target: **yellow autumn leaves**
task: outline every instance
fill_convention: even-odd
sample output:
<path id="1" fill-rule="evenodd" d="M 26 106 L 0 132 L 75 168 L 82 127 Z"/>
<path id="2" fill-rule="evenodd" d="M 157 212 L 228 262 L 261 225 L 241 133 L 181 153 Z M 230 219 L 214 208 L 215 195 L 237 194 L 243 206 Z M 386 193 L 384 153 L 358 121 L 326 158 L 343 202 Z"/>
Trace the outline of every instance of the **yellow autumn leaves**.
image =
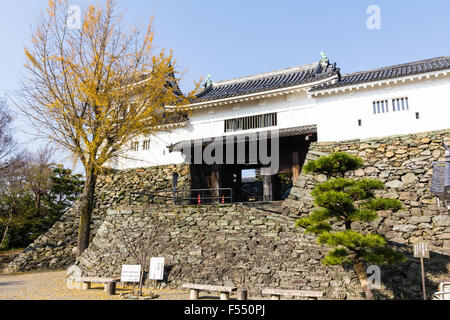
<path id="1" fill-rule="evenodd" d="M 181 95 L 176 85 L 179 80 L 176 76 L 175 63 L 171 50 L 168 55 L 164 50 L 154 53 L 153 44 L 154 34 L 150 23 L 145 29 L 135 28 L 127 33 L 120 27 L 122 15 L 117 14 L 117 4 L 115 0 L 106 0 L 103 6 L 89 6 L 83 16 L 82 28 L 78 30 L 67 30 L 65 16 L 69 6 L 68 0 L 50 0 L 48 4 L 48 16 L 42 16 L 35 29 L 30 47 L 25 48 L 26 67 L 29 72 L 24 91 L 25 112 L 38 129 L 45 132 L 46 137 L 76 155 L 85 167 L 100 169 L 107 161 L 119 155 L 127 143 L 140 135 L 153 133 L 161 123 L 164 113 L 177 113 L 193 96 L 199 86 L 187 95 Z M 166 109 L 167 105 L 175 108 Z"/>

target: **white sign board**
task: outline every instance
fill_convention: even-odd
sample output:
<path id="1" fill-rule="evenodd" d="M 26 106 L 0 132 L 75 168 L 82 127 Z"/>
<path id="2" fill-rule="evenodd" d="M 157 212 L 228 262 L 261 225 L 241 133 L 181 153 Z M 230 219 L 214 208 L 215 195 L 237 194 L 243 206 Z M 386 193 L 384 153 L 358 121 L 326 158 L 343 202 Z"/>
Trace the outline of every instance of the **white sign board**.
<path id="1" fill-rule="evenodd" d="M 164 278 L 164 265 L 165 259 L 163 258 L 151 258 L 150 262 L 150 266 L 149 279 L 152 280 L 163 280 Z"/>
<path id="2" fill-rule="evenodd" d="M 122 265 L 121 280 L 121 282 L 135 282 L 139 283 L 140 281 L 141 266 L 139 265 Z"/>
<path id="3" fill-rule="evenodd" d="M 430 254 L 429 253 L 430 249 L 428 243 L 424 242 L 419 242 L 415 244 L 414 245 L 414 257 L 417 258 L 425 258 L 429 259 L 430 258 Z"/>
<path id="4" fill-rule="evenodd" d="M 450 282 L 445 282 L 447 283 L 441 283 L 439 287 L 440 291 L 441 292 L 445 292 L 445 294 L 443 294 L 441 300 L 450 300 Z"/>

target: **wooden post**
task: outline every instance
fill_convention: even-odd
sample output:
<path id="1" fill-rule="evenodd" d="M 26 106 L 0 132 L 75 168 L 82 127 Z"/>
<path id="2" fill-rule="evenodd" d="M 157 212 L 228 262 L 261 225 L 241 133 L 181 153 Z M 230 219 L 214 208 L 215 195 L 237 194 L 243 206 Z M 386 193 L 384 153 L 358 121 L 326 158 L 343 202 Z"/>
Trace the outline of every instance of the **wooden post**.
<path id="1" fill-rule="evenodd" d="M 217 199 L 212 199 L 212 203 L 216 203 L 214 202 L 220 203 L 219 199 L 220 195 L 218 189 L 220 189 L 222 183 L 221 182 L 221 169 L 220 165 L 213 165 L 211 171 L 211 188 L 216 190 L 218 190 L 213 192 L 212 196 L 216 198 Z"/>
<path id="2" fill-rule="evenodd" d="M 272 192 L 271 190 L 272 196 L 272 201 L 276 201 L 281 199 L 282 198 L 281 189 L 281 180 L 278 175 L 272 175 L 271 178 L 272 186 L 271 184 Z"/>
<path id="3" fill-rule="evenodd" d="M 243 201 L 247 202 L 248 199 L 246 198 L 244 199 L 242 195 L 242 172 L 243 171 L 239 170 L 234 173 L 232 171 L 231 175 L 233 183 L 234 189 L 233 191 L 236 196 L 235 202 Z M 236 174 L 236 181 L 234 182 L 233 178 L 233 174 Z"/>
<path id="4" fill-rule="evenodd" d="M 241 300 L 243 301 L 248 300 L 248 293 L 247 289 L 243 288 L 239 288 L 241 289 L 238 289 L 237 294 L 237 300 Z"/>
<path id="5" fill-rule="evenodd" d="M 193 300 L 198 300 L 199 298 L 199 290 L 195 289 L 191 289 L 190 292 L 190 299 Z"/>
<path id="6" fill-rule="evenodd" d="M 269 175 L 264 175 L 263 194 L 263 201 L 272 201 L 273 197 L 272 190 L 272 177 Z"/>
<path id="7" fill-rule="evenodd" d="M 116 282 L 109 282 L 105 285 L 106 290 L 110 296 L 115 295 L 116 289 Z"/>
<path id="8" fill-rule="evenodd" d="M 177 191 L 177 187 L 179 175 L 178 173 L 173 173 L 173 177 L 172 175 L 173 181 L 173 205 L 176 205 L 177 203 L 177 199 L 176 195 Z"/>
<path id="9" fill-rule="evenodd" d="M 421 267 L 422 279 L 423 295 L 423 299 L 426 300 L 427 300 L 426 290 L 425 279 L 424 265 L 424 261 L 423 257 L 420 258 L 421 262 Z"/>
<path id="10" fill-rule="evenodd" d="M 229 300 L 229 293 L 227 292 L 221 292 L 220 295 L 220 300 Z"/>
<path id="11" fill-rule="evenodd" d="M 296 150 L 295 152 L 292 153 L 292 168 L 293 182 L 295 182 L 298 178 L 300 175 L 299 155 L 299 154 Z"/>
<path id="12" fill-rule="evenodd" d="M 82 285 L 82 290 L 86 290 L 91 289 L 91 283 L 89 282 L 83 282 Z"/>
<path id="13" fill-rule="evenodd" d="M 414 248 L 413 252 L 415 258 L 420 258 L 421 264 L 422 288 L 423 286 L 423 299 L 427 301 L 426 292 L 425 274 L 424 269 L 424 258 L 430 259 L 430 251 L 429 246 L 427 242 L 422 241 L 414 244 Z"/>

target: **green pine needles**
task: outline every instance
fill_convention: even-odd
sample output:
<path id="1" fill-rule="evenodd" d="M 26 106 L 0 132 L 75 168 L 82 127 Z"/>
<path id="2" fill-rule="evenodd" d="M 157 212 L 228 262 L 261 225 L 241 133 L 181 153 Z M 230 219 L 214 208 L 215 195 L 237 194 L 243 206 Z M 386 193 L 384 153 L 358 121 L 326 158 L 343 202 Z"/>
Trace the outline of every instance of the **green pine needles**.
<path id="1" fill-rule="evenodd" d="M 354 156 L 342 152 L 338 152 L 307 163 L 304 168 L 305 173 L 317 173 L 326 175 L 328 180 L 317 185 L 312 192 L 314 199 L 314 204 L 317 208 L 306 218 L 299 219 L 296 223 L 297 227 L 305 228 L 307 233 L 317 234 L 319 243 L 333 248 L 322 261 L 324 265 L 340 265 L 349 264 L 354 265 L 366 293 L 366 297 L 371 298 L 371 292 L 362 279 L 366 279 L 366 275 L 358 271 L 363 270 L 362 264 L 367 263 L 379 265 L 387 264 L 393 264 L 403 261 L 403 255 L 387 247 L 387 242 L 384 236 L 374 233 L 363 234 L 352 229 L 352 222 L 370 223 L 378 218 L 377 211 L 391 210 L 395 212 L 402 208 L 402 204 L 399 200 L 393 199 L 375 198 L 375 191 L 384 189 L 385 185 L 380 181 L 366 178 L 358 180 L 344 178 L 346 173 L 363 167 L 364 163 L 360 157 Z M 342 231 L 337 231 L 332 225 L 341 223 L 346 228 Z"/>
<path id="2" fill-rule="evenodd" d="M 322 157 L 315 161 L 308 162 L 304 168 L 305 173 L 320 173 L 324 174 L 328 176 L 334 176 L 339 175 L 343 177 L 346 172 L 355 170 L 362 167 L 364 163 L 360 157 L 354 156 L 341 152 L 337 152 L 329 156 Z"/>

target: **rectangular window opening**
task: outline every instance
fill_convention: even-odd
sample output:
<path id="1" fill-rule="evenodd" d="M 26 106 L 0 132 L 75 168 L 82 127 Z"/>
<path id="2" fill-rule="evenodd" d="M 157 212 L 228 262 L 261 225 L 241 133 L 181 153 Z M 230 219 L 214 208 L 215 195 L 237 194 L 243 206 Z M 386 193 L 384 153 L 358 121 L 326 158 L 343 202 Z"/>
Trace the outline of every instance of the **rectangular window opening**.
<path id="1" fill-rule="evenodd" d="M 225 120 L 224 128 L 225 132 L 242 131 L 261 128 L 277 126 L 277 113 L 270 113 L 272 114 L 267 114 L 240 118 Z"/>
<path id="2" fill-rule="evenodd" d="M 391 99 L 392 107 L 392 111 L 395 112 L 408 111 L 409 109 L 409 104 L 408 97 L 405 97 L 401 98 L 395 98 Z M 389 100 L 381 100 L 379 101 L 374 101 L 373 104 L 373 113 L 376 114 L 389 113 Z"/>
<path id="3" fill-rule="evenodd" d="M 402 98 L 398 98 L 392 99 L 393 111 L 396 112 L 407 111 L 409 110 L 409 106 L 408 97 L 404 97 Z"/>
<path id="4" fill-rule="evenodd" d="M 147 140 L 143 142 L 143 150 L 150 150 L 150 140 Z"/>
<path id="5" fill-rule="evenodd" d="M 132 142 L 131 145 L 131 150 L 134 151 L 139 151 L 139 142 Z"/>
<path id="6" fill-rule="evenodd" d="M 377 101 L 373 102 L 373 113 L 375 114 L 388 113 L 389 111 L 389 109 L 388 100 L 383 100 L 381 101 Z"/>

